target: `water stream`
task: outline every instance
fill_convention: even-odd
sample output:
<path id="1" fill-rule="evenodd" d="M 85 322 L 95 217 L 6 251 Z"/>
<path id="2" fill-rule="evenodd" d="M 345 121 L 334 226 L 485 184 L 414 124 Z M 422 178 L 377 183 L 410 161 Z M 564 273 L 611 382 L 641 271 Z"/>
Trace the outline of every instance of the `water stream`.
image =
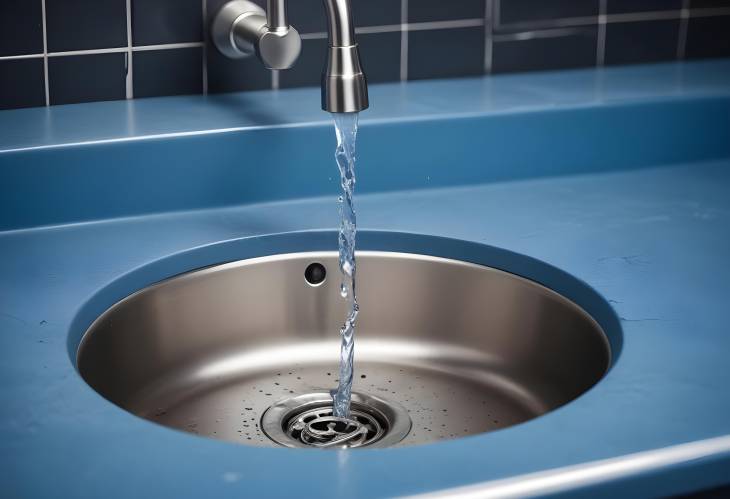
<path id="1" fill-rule="evenodd" d="M 341 296 L 348 301 L 349 309 L 343 326 L 340 331 L 342 337 L 339 379 L 339 386 L 333 394 L 333 412 L 335 417 L 349 418 L 353 376 L 353 369 L 355 322 L 359 311 L 356 293 L 356 265 L 355 254 L 356 232 L 356 218 L 353 202 L 355 183 L 355 151 L 358 123 L 358 113 L 333 113 L 337 142 L 335 157 L 340 171 L 343 194 L 339 199 L 340 216 L 339 247 L 339 265 L 342 276 Z"/>

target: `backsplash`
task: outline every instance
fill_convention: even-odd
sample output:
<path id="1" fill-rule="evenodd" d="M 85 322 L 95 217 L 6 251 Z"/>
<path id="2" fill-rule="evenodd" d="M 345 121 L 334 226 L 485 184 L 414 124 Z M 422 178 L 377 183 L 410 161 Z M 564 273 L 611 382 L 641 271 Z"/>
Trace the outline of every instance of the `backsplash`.
<path id="1" fill-rule="evenodd" d="M 352 0 L 363 64 L 370 83 L 674 60 L 730 56 L 730 0 Z M 255 58 L 234 61 L 227 59 L 205 42 L 207 21 L 226 0 L 1 0 L 0 5 L 0 109 L 170 95 L 215 93 L 318 85 L 326 51 L 325 15 L 321 0 L 289 0 L 290 20 L 303 36 L 303 51 L 294 69 L 278 72 L 267 71 Z"/>

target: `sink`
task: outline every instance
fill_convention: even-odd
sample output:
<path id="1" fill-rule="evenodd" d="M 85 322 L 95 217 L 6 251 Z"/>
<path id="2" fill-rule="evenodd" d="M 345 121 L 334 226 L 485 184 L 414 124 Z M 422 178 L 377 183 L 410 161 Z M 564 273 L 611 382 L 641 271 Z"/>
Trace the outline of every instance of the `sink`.
<path id="1" fill-rule="evenodd" d="M 347 306 L 339 294 L 340 279 L 336 252 L 316 251 L 253 258 L 204 268 L 170 278 L 134 293 L 109 308 L 86 331 L 77 350 L 77 366 L 83 379 L 103 397 L 129 412 L 158 424 L 199 435 L 253 446 L 302 446 L 292 440 L 290 423 L 304 411 L 323 407 L 338 377 L 339 331 Z M 442 257 L 397 252 L 363 251 L 358 253 L 358 294 L 362 312 L 358 316 L 353 407 L 383 427 L 373 446 L 406 446 L 485 433 L 529 421 L 574 400 L 598 382 L 611 365 L 611 347 L 600 325 L 574 302 L 531 280 L 494 268 Z"/>

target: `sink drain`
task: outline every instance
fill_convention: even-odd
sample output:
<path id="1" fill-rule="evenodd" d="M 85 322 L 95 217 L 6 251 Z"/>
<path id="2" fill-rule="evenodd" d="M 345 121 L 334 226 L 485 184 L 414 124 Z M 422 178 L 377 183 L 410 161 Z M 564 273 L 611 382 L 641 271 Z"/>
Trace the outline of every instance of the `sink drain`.
<path id="1" fill-rule="evenodd" d="M 400 442 L 410 431 L 411 422 L 406 410 L 398 404 L 377 397 L 356 393 L 352 394 L 350 420 L 333 416 L 331 395 L 326 392 L 317 392 L 285 399 L 268 408 L 262 417 L 261 426 L 265 434 L 276 443 L 289 447 L 341 448 L 372 447 L 386 447 Z"/>

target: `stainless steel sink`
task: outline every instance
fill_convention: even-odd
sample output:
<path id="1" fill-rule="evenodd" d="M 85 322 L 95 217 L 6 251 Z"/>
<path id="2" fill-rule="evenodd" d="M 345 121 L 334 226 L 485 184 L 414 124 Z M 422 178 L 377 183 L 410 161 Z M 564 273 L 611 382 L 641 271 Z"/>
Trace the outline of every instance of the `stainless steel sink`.
<path id="1" fill-rule="evenodd" d="M 339 293 L 340 279 L 335 252 L 311 252 L 256 258 L 194 271 L 146 288 L 117 303 L 96 320 L 83 337 L 77 356 L 80 374 L 97 392 L 127 411 L 160 424 L 204 436 L 257 446 L 289 445 L 272 433 L 285 433 L 297 400 L 327 399 L 327 392 L 335 387 L 338 370 L 339 330 L 347 308 Z M 537 283 L 488 267 L 430 256 L 370 251 L 358 253 L 358 291 L 361 308 L 357 326 L 355 391 L 363 409 L 381 422 L 385 436 L 373 445 L 413 445 L 487 432 L 530 420 L 575 399 L 600 380 L 610 365 L 610 345 L 598 324 L 576 304 Z M 312 263 L 321 263 L 326 274 L 312 271 Z"/>

